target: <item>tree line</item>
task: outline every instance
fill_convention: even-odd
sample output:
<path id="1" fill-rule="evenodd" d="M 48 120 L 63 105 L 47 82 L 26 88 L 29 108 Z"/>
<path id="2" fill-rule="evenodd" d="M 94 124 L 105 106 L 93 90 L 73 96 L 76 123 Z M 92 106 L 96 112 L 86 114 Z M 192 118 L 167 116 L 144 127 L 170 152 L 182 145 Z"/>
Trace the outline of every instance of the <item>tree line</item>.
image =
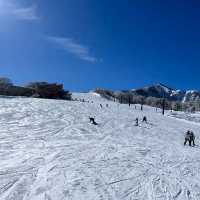
<path id="1" fill-rule="evenodd" d="M 131 91 L 119 91 L 115 92 L 110 90 L 101 89 L 99 88 L 95 90 L 95 92 L 100 94 L 103 97 L 113 101 L 116 101 L 122 104 L 136 104 L 147 105 L 158 108 L 163 109 L 163 107 L 164 105 L 164 109 L 169 110 L 180 111 L 191 112 L 200 111 L 200 101 L 187 102 L 175 101 L 169 100 L 166 98 L 162 98 L 150 97 L 152 96 L 147 97 L 140 95 L 136 95 L 135 93 L 131 93 Z"/>

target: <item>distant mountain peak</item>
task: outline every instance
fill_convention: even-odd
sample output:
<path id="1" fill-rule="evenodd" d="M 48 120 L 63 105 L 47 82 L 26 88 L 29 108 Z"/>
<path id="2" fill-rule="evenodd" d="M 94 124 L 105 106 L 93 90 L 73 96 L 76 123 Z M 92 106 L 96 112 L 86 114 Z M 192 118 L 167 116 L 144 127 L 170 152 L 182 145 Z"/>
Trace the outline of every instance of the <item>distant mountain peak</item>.
<path id="1" fill-rule="evenodd" d="M 164 89 L 171 90 L 169 91 L 174 91 L 174 89 L 170 87 L 165 84 L 161 83 L 159 83 L 155 85 L 162 87 Z"/>
<path id="2" fill-rule="evenodd" d="M 189 102 L 200 102 L 200 91 L 196 90 L 186 90 L 188 91 L 173 89 L 173 88 L 168 86 L 165 84 L 161 83 L 157 83 L 157 84 L 152 85 L 141 88 L 128 90 L 114 91 L 113 92 L 114 94 L 118 93 L 123 93 L 123 95 L 125 95 L 129 93 L 132 95 L 138 96 L 142 96 L 146 98 L 149 97 L 160 98 L 164 98 L 170 101 Z"/>

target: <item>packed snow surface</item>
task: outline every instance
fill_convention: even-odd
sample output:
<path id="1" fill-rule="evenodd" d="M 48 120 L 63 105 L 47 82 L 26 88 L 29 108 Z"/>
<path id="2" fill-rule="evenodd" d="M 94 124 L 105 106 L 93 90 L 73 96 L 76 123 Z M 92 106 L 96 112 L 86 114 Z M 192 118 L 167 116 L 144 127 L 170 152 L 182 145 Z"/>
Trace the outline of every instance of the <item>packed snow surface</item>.
<path id="1" fill-rule="evenodd" d="M 198 145 L 200 124 L 189 120 L 182 115 L 180 119 L 170 116 L 163 116 L 153 108 L 144 106 L 144 111 L 140 111 L 140 107 L 124 105 L 108 101 L 92 93 L 82 94 L 76 93 L 73 98 L 86 100 L 90 102 L 48 100 L 25 98 L 0 98 L 0 200 L 200 200 L 200 149 Z M 197 136 L 196 147 L 183 146 L 184 134 L 188 129 L 192 129 Z M 89 123 L 88 116 L 93 116 L 99 125 L 95 126 Z M 141 123 L 143 115 L 147 116 L 148 123 Z M 139 116 L 139 126 L 135 127 L 134 119 Z M 196 114 L 194 118 L 200 118 L 200 114 Z M 98 105 L 102 103 L 103 109 Z"/>

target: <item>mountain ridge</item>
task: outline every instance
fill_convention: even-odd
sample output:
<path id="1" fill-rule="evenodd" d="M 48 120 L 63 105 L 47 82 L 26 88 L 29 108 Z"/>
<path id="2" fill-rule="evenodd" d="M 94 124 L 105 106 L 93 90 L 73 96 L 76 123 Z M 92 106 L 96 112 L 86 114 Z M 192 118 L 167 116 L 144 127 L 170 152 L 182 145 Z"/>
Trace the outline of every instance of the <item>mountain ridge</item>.
<path id="1" fill-rule="evenodd" d="M 184 103 L 189 102 L 196 102 L 200 101 L 200 91 L 198 90 L 185 90 L 175 89 L 166 85 L 167 84 L 160 83 L 156 83 L 158 84 L 155 84 L 136 89 L 115 91 L 110 90 L 110 93 L 116 93 L 131 94 L 137 96 L 142 96 L 146 98 L 149 97 L 160 98 L 164 98 L 170 101 L 176 101 Z M 98 94 L 98 90 L 97 88 L 97 92 Z M 108 94 L 107 94 L 108 96 L 110 95 Z"/>

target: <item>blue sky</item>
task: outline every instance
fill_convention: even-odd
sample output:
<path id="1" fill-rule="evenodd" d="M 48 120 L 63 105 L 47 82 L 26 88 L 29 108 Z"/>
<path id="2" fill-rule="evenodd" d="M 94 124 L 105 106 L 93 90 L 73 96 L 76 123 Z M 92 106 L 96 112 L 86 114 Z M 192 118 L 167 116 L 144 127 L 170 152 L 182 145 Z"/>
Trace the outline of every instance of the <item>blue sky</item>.
<path id="1" fill-rule="evenodd" d="M 171 0 L 167 1 L 159 0 L 84 0 L 0 0 L 0 76 L 5 76 L 9 77 L 17 84 L 23 85 L 28 82 L 44 80 L 44 81 L 64 83 L 66 89 L 74 91 L 86 91 L 98 87 L 113 89 L 128 89 L 140 87 L 151 84 L 160 82 L 176 88 L 187 89 L 200 89 L 199 81 L 200 67 L 200 2 L 193 0 Z"/>

